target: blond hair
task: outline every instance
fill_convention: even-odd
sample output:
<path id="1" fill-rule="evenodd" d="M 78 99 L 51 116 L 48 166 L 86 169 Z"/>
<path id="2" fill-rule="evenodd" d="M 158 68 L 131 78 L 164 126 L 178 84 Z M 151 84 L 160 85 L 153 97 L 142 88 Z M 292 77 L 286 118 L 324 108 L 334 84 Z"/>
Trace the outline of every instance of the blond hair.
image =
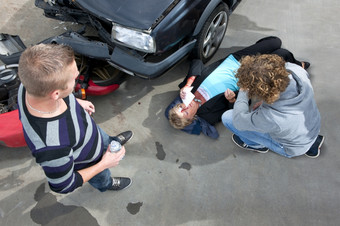
<path id="1" fill-rule="evenodd" d="M 241 65 L 236 74 L 235 77 L 238 78 L 238 87 L 248 90 L 248 98 L 256 97 L 264 101 L 269 104 L 274 103 L 280 97 L 280 93 L 284 91 L 287 87 L 290 80 L 288 76 L 289 74 L 286 70 L 285 65 L 285 61 L 280 56 L 273 54 L 262 54 L 264 55 L 248 56 L 243 57 L 240 61 Z"/>
<path id="2" fill-rule="evenodd" d="M 187 126 L 191 124 L 195 118 L 189 119 L 184 118 L 179 116 L 177 112 L 175 111 L 176 107 L 178 109 L 180 106 L 180 104 L 176 104 L 171 110 L 170 108 L 169 115 L 169 119 L 170 125 L 177 129 L 182 129 Z"/>
<path id="3" fill-rule="evenodd" d="M 74 54 L 73 50 L 69 47 L 64 45 L 48 44 L 40 44 L 28 48 L 23 52 L 20 58 L 19 63 L 19 67 L 18 71 L 20 79 L 29 94 L 34 95 L 34 96 L 43 97 L 47 95 L 55 90 L 59 89 L 63 90 L 67 88 L 67 82 L 69 78 L 69 75 L 65 74 L 65 68 L 73 63 L 74 59 Z"/>

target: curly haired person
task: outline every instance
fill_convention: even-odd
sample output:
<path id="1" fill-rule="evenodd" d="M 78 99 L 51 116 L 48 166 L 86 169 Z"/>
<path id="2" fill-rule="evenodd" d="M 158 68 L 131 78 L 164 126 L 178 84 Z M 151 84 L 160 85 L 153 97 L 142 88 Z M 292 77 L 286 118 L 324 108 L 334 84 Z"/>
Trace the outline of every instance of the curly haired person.
<path id="1" fill-rule="evenodd" d="M 233 132 L 232 139 L 237 146 L 249 150 L 265 153 L 270 150 L 288 158 L 299 156 L 304 154 L 311 158 L 315 158 L 319 156 L 321 146 L 324 141 L 324 137 L 319 135 L 320 129 L 320 115 L 314 97 L 313 89 L 307 71 L 299 65 L 287 62 L 279 56 L 274 54 L 264 54 L 262 55 L 248 56 L 241 58 L 241 65 L 236 74 L 240 90 L 236 101 L 233 110 L 226 111 L 222 116 L 222 121 L 225 126 Z M 249 106 L 248 101 L 253 98 L 258 101 L 251 109 Z"/>
<path id="2" fill-rule="evenodd" d="M 282 48 L 282 42 L 280 38 L 273 36 L 269 36 L 261 39 L 251 45 L 230 54 L 224 59 L 219 60 L 205 67 L 200 60 L 193 60 L 187 75 L 179 85 L 180 93 L 173 102 L 170 103 L 165 112 L 166 117 L 169 119 L 170 125 L 185 132 L 198 135 L 202 132 L 206 135 L 212 138 L 216 139 L 220 136 L 214 125 L 221 121 L 222 114 L 227 110 L 232 109 L 239 89 L 235 75 L 240 65 L 240 60 L 245 56 L 260 54 L 275 54 L 280 56 L 287 62 L 293 63 L 305 68 L 309 68 L 309 63 L 296 60 L 294 56 L 289 50 Z M 194 95 L 194 99 L 186 106 L 182 101 L 186 95 L 185 89 L 191 89 L 190 92 Z"/>

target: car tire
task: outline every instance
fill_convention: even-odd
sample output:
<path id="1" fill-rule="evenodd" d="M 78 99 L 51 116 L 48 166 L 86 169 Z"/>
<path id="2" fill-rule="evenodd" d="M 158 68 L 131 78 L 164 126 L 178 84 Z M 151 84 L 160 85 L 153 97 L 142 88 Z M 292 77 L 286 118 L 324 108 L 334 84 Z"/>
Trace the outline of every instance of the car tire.
<path id="1" fill-rule="evenodd" d="M 103 60 L 99 60 L 92 58 L 79 54 L 75 53 L 75 58 L 80 75 L 84 75 L 84 73 L 86 73 L 88 63 L 91 62 L 91 69 L 89 73 L 89 79 L 94 83 L 99 86 L 109 86 L 113 84 L 120 84 L 125 81 L 126 77 L 126 73 L 123 72 L 115 68 L 105 61 Z"/>
<path id="2" fill-rule="evenodd" d="M 197 37 L 197 42 L 191 53 L 192 58 L 197 58 L 201 59 L 203 63 L 208 62 L 214 55 L 217 51 L 224 38 L 225 33 L 227 29 L 229 18 L 229 7 L 225 4 L 219 4 L 213 11 L 205 23 Z"/>

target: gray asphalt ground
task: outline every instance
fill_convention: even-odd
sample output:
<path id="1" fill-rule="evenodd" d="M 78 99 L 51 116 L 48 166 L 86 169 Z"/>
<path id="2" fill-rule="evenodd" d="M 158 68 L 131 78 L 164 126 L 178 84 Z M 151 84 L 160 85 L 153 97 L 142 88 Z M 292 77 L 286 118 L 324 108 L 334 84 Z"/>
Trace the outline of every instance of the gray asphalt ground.
<path id="1" fill-rule="evenodd" d="M 56 194 L 49 189 L 42 170 L 35 162 L 27 148 L 14 148 L 0 147 L 0 225 L 18 226 L 25 225 L 176 225 L 228 225 L 242 226 L 246 225 L 273 226 L 289 225 L 308 226 L 340 225 L 340 156 L 339 89 L 340 83 L 338 70 L 340 55 L 339 49 L 340 45 L 340 1 L 287 0 L 283 1 L 263 0 L 243 0 L 231 17 L 226 36 L 218 53 L 211 62 L 221 58 L 237 48 L 248 46 L 263 37 L 270 35 L 279 36 L 283 41 L 283 46 L 293 52 L 298 59 L 311 62 L 310 73 L 316 99 L 322 118 L 321 132 L 326 138 L 321 154 L 316 160 L 303 156 L 292 159 L 284 158 L 272 152 L 264 154 L 254 153 L 237 148 L 231 140 L 231 134 L 221 123 L 216 126 L 221 136 L 216 141 L 203 135 L 195 136 L 178 131 L 170 127 L 164 115 L 165 108 L 178 93 L 177 85 L 185 75 L 189 66 L 188 60 L 183 61 L 170 71 L 155 80 L 144 80 L 130 76 L 119 89 L 109 95 L 89 98 L 96 106 L 95 120 L 104 130 L 113 135 L 126 130 L 134 130 L 134 137 L 126 146 L 127 154 L 118 167 L 111 169 L 113 175 L 130 177 L 134 180 L 132 186 L 125 191 L 100 193 L 88 184 L 70 194 L 64 195 Z M 40 9 L 35 8 L 33 0 L 12 1 L 0 0 L 0 32 L 19 35 L 27 46 L 31 45 L 64 31 L 64 27 L 77 26 L 45 18 Z"/>

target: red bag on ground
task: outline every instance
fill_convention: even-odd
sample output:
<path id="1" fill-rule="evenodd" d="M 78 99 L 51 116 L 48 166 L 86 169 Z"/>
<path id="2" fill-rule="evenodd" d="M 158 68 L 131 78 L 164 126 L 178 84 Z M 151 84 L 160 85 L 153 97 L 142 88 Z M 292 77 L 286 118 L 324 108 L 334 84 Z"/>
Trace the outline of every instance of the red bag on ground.
<path id="1" fill-rule="evenodd" d="M 22 147 L 27 146 L 27 145 L 24 138 L 23 130 L 21 122 L 19 119 L 19 114 L 18 110 L 14 110 L 9 112 L 1 114 L 0 115 L 0 144 L 9 147 Z"/>

